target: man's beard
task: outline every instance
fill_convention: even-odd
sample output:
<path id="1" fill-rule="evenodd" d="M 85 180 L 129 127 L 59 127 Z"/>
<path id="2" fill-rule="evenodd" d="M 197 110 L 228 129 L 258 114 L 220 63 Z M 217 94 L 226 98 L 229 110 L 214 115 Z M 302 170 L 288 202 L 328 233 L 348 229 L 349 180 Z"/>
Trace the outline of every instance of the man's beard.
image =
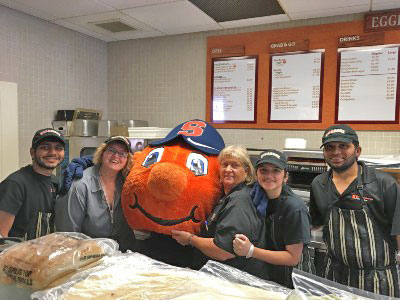
<path id="1" fill-rule="evenodd" d="M 326 160 L 327 163 L 332 169 L 334 171 L 337 173 L 342 173 L 348 170 L 357 160 L 357 158 L 354 151 L 354 153 L 345 160 L 340 166 L 336 166 L 332 164 L 331 164 L 329 160 Z"/>
<path id="2" fill-rule="evenodd" d="M 43 160 L 36 157 L 35 156 L 34 160 L 39 167 L 49 170 L 52 170 L 59 166 L 62 162 L 62 160 L 58 160 L 60 161 L 56 164 L 56 166 L 46 164 Z"/>

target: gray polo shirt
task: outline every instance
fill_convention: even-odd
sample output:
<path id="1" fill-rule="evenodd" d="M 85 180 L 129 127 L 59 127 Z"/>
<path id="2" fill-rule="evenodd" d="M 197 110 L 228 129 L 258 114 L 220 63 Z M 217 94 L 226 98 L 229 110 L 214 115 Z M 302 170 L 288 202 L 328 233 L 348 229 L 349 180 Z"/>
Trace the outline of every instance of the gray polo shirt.
<path id="1" fill-rule="evenodd" d="M 109 208 L 103 195 L 104 193 L 100 182 L 99 171 L 99 164 L 85 170 L 81 179 L 74 180 L 69 191 L 66 195 L 60 197 L 56 200 L 55 211 L 55 222 L 57 231 L 70 232 L 81 232 L 93 238 L 112 238 L 116 240 L 122 226 L 125 221 L 123 215 L 121 204 L 121 194 L 124 178 L 120 172 L 117 177 L 114 198 L 113 223 L 111 223 L 111 217 Z"/>

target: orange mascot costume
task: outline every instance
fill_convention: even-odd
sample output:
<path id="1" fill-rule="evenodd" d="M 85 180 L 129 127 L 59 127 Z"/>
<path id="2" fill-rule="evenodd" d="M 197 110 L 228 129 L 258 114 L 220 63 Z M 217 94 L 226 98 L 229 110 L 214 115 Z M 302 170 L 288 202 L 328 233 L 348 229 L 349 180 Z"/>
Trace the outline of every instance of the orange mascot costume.
<path id="1" fill-rule="evenodd" d="M 163 139 L 153 142 L 143 150 L 134 154 L 134 165 L 126 179 L 122 194 L 122 205 L 125 216 L 130 227 L 136 231 L 142 231 L 151 232 L 151 236 L 146 240 L 138 241 L 138 251 L 151 257 L 177 266 L 191 266 L 192 248 L 180 246 L 177 242 L 170 237 L 172 230 L 183 230 L 198 234 L 203 223 L 221 196 L 221 185 L 219 179 L 219 167 L 217 156 L 224 147 L 224 141 L 218 132 L 209 124 L 201 120 L 191 120 L 178 125 Z"/>

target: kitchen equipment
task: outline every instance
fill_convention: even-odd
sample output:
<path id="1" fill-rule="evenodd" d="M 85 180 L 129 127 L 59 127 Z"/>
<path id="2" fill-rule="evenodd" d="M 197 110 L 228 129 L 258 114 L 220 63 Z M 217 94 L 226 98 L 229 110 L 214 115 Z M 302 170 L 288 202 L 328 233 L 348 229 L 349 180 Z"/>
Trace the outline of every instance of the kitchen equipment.
<path id="1" fill-rule="evenodd" d="M 173 128 L 148 127 L 128 127 L 129 137 L 139 138 L 148 139 L 160 139 L 165 137 L 172 129 Z"/>
<path id="2" fill-rule="evenodd" d="M 310 186 L 313 179 L 318 175 L 328 170 L 328 167 L 324 159 L 322 149 L 284 149 L 283 152 L 287 158 L 288 162 L 288 168 L 289 176 L 288 185 L 301 190 L 310 191 Z"/>
<path id="3" fill-rule="evenodd" d="M 101 120 L 99 121 L 98 130 L 98 136 L 103 136 L 107 137 L 111 136 L 111 128 L 115 126 L 118 126 L 118 122 L 114 120 Z"/>
<path id="4" fill-rule="evenodd" d="M 127 127 L 127 128 L 132 127 L 148 127 L 148 121 L 142 120 L 123 120 L 119 122 L 119 125 L 123 125 Z"/>
<path id="5" fill-rule="evenodd" d="M 55 121 L 72 121 L 74 114 L 75 110 L 57 110 L 56 114 Z"/>
<path id="6" fill-rule="evenodd" d="M 84 137 L 91 136 L 96 136 L 98 135 L 99 121 L 97 120 L 76 119 L 75 119 L 72 123 L 71 132 L 70 136 L 86 136 Z"/>
<path id="7" fill-rule="evenodd" d="M 69 136 L 71 132 L 72 121 L 52 121 L 52 125 L 53 129 L 60 131 L 64 136 Z"/>
<path id="8" fill-rule="evenodd" d="M 148 144 L 152 140 L 156 139 L 156 140 L 164 138 L 172 129 L 170 128 L 148 127 L 129 127 L 128 130 L 129 134 L 128 138 L 131 143 L 132 152 L 140 151 L 144 149 Z"/>
<path id="9" fill-rule="evenodd" d="M 102 116 L 102 112 L 101 110 L 97 110 L 81 108 L 76 108 L 74 112 L 73 120 L 77 119 L 96 120 L 101 120 Z"/>

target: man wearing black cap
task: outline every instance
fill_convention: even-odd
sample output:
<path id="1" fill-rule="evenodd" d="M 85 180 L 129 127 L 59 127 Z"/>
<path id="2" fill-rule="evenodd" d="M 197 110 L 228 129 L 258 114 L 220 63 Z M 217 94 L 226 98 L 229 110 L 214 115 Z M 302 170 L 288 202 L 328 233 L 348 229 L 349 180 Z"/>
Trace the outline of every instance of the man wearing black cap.
<path id="1" fill-rule="evenodd" d="M 64 151 L 65 143 L 63 135 L 59 132 L 50 128 L 46 128 L 37 131 L 32 140 L 32 146 L 30 149 L 30 153 L 32 160 L 32 164 L 24 167 L 8 176 L 5 180 L 0 183 L 0 235 L 4 237 L 19 237 L 27 240 L 36 238 L 54 232 L 54 208 L 55 200 L 58 190 L 58 185 L 52 172 L 64 160 Z"/>
<path id="2" fill-rule="evenodd" d="M 394 178 L 386 173 L 370 168 L 363 162 L 358 161 L 361 151 L 357 134 L 352 128 L 346 125 L 333 125 L 326 130 L 322 138 L 322 144 L 325 161 L 330 166 L 330 170 L 316 177 L 312 183 L 310 201 L 310 211 L 313 226 L 323 226 L 323 235 L 327 248 L 324 277 L 340 283 L 373 292 L 378 294 L 399 297 L 399 280 L 396 265 L 396 253 L 400 246 L 400 189 Z"/>

